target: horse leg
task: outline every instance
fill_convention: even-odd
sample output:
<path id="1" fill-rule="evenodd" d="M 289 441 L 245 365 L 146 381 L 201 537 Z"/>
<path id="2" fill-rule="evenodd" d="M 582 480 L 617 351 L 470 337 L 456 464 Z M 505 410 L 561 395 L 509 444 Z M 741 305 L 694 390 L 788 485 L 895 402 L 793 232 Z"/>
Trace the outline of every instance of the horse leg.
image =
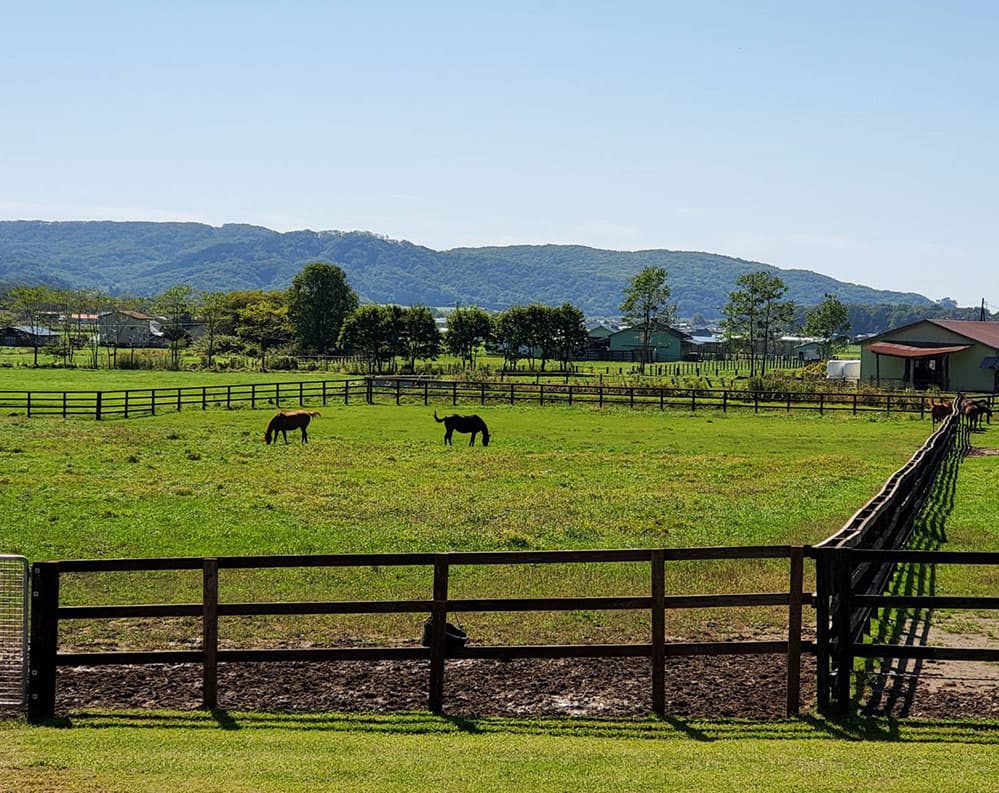
<path id="1" fill-rule="evenodd" d="M 475 439 L 476 437 L 477 431 L 473 430 L 471 434 L 469 445 L 470 446 L 474 446 Z"/>
<path id="2" fill-rule="evenodd" d="M 452 432 L 454 431 L 449 426 L 446 430 L 444 437 L 444 445 L 452 445 Z"/>
<path id="3" fill-rule="evenodd" d="M 307 428 L 304 425 L 301 429 L 302 441 L 303 444 L 308 442 Z"/>
<path id="4" fill-rule="evenodd" d="M 285 445 L 288 445 L 287 431 L 286 429 L 282 429 L 281 431 L 283 436 Z"/>

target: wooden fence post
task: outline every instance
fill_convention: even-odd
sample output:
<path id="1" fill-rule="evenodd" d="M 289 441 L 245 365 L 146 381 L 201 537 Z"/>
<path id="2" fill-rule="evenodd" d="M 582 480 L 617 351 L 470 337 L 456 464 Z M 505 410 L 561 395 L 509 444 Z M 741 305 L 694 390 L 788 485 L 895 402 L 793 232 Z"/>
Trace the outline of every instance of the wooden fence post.
<path id="1" fill-rule="evenodd" d="M 457 406 L 457 393 L 458 385 L 456 380 L 452 384 L 452 404 Z"/>
<path id="2" fill-rule="evenodd" d="M 55 716 L 56 670 L 56 661 L 58 641 L 59 568 L 56 562 L 43 562 L 33 564 L 31 580 L 31 637 L 30 648 L 28 718 L 31 723 L 40 723 Z"/>
<path id="3" fill-rule="evenodd" d="M 96 392 L 95 411 L 95 417 L 98 421 L 102 419 L 102 391 Z"/>
<path id="4" fill-rule="evenodd" d="M 251 384 L 251 409 L 255 409 L 256 404 L 256 384 Z"/>
<path id="5" fill-rule="evenodd" d="M 447 554 L 436 554 L 434 558 L 433 601 L 431 620 L 431 652 L 429 698 L 428 706 L 430 711 L 438 714 L 443 711 L 443 695 L 445 667 L 447 611 L 449 565 Z"/>
<path id="6" fill-rule="evenodd" d="M 801 641 L 803 570 L 804 548 L 799 546 L 793 546 L 790 553 L 789 590 L 787 670 L 786 676 L 787 686 L 786 716 L 798 716 L 800 707 Z"/>
<path id="7" fill-rule="evenodd" d="M 482 381 L 481 386 L 481 391 L 480 404 L 485 406 L 486 402 L 486 383 Z"/>
<path id="8" fill-rule="evenodd" d="M 852 571 L 848 548 L 841 548 L 836 551 L 835 587 L 838 601 L 835 616 L 836 652 L 835 706 L 833 710 L 834 715 L 845 716 L 849 713 L 851 681 L 853 671 L 852 634 L 851 626 L 852 620 Z"/>
<path id="9" fill-rule="evenodd" d="M 203 564 L 202 642 L 203 658 L 203 707 L 211 709 L 217 707 L 217 663 L 218 639 L 218 558 L 204 558 Z"/>
<path id="10" fill-rule="evenodd" d="M 182 389 L 178 387 L 177 389 L 176 402 L 176 406 L 178 412 L 182 410 Z"/>
<path id="11" fill-rule="evenodd" d="M 655 714 L 661 716 L 665 715 L 665 550 L 660 549 L 651 551 L 651 590 L 652 610 L 651 643 L 652 709 Z"/>

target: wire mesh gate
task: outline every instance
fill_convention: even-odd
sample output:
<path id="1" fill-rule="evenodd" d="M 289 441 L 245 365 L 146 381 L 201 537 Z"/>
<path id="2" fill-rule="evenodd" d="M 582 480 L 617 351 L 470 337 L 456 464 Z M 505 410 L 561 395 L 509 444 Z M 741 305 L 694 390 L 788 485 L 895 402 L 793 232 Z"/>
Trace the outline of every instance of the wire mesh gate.
<path id="1" fill-rule="evenodd" d="M 23 556 L 0 555 L 0 706 L 23 706 L 26 701 L 28 658 L 28 560 Z"/>

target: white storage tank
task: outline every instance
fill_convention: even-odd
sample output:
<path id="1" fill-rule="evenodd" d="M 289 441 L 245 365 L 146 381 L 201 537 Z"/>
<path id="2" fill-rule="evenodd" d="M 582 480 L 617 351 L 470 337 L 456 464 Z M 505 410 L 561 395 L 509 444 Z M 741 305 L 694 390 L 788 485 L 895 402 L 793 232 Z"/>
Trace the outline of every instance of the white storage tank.
<path id="1" fill-rule="evenodd" d="M 827 363 L 827 379 L 837 379 L 855 381 L 859 381 L 860 377 L 860 360 L 829 360 Z"/>

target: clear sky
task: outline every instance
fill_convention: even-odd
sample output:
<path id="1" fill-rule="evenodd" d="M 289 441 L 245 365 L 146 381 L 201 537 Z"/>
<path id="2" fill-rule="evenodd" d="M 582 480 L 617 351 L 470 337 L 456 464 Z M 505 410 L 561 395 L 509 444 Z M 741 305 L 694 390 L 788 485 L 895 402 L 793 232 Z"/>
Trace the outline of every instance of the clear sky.
<path id="1" fill-rule="evenodd" d="M 272 2 L 45 2 L 0 2 L 0 219 L 177 220 L 251 223 L 277 229 L 362 229 L 435 248 L 510 243 L 574 243 L 621 250 L 660 248 L 709 251 L 827 274 L 837 279 L 999 309 L 999 100 L 999 2 L 800 2 L 603 2 Z"/>

